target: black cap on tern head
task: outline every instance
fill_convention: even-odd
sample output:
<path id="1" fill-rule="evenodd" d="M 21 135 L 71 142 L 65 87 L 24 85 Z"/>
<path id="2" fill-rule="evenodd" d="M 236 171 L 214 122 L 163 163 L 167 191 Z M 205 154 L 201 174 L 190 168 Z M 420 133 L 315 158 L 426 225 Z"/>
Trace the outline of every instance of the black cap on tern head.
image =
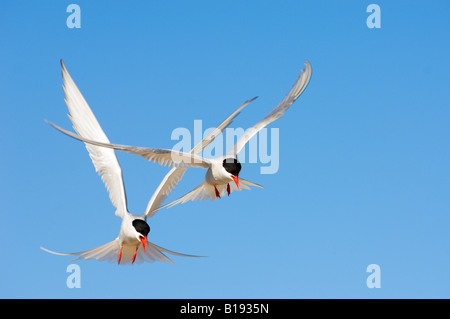
<path id="1" fill-rule="evenodd" d="M 150 228 L 148 224 L 144 221 L 139 219 L 134 219 L 136 220 L 133 220 L 132 224 L 138 233 L 142 234 L 144 237 L 148 237 L 147 236 L 150 231 Z"/>
<path id="2" fill-rule="evenodd" d="M 235 158 L 227 158 L 223 160 L 223 166 L 225 170 L 229 173 L 234 176 L 238 176 L 241 169 L 241 165 L 239 161 Z"/>

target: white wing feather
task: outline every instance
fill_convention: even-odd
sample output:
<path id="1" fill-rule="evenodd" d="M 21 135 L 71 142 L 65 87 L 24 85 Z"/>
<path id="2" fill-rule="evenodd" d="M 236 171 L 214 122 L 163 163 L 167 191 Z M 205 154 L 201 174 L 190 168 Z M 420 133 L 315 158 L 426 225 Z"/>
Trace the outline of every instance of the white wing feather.
<path id="1" fill-rule="evenodd" d="M 73 124 L 75 131 L 81 136 L 105 143 L 109 143 L 109 141 L 87 103 L 68 72 L 62 60 L 61 61 L 63 81 L 64 83 L 63 88 L 66 96 L 65 101 L 70 113 L 69 117 Z M 127 204 L 121 169 L 114 152 L 114 150 L 85 144 L 97 172 L 101 177 L 109 193 L 110 200 L 116 209 L 115 215 L 122 217 L 127 210 Z"/>

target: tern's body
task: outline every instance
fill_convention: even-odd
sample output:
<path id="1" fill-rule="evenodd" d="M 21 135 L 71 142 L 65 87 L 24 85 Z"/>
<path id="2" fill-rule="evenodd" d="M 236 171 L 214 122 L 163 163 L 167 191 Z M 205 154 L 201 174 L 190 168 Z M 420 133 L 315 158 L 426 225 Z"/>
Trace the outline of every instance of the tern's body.
<path id="1" fill-rule="evenodd" d="M 171 206 L 191 200 L 202 200 L 207 199 L 214 200 L 221 197 L 226 193 L 230 194 L 233 190 L 247 189 L 251 186 L 262 187 L 259 185 L 245 180 L 239 177 L 241 166 L 236 157 L 239 153 L 249 141 L 252 138 L 262 129 L 271 123 L 283 116 L 285 112 L 301 94 L 304 90 L 309 82 L 311 75 L 311 68 L 309 62 L 305 61 L 305 69 L 300 74 L 290 91 L 280 103 L 265 117 L 250 128 L 239 138 L 234 146 L 229 150 L 225 156 L 221 156 L 214 159 L 207 159 L 197 155 L 200 151 L 187 153 L 164 149 L 151 148 L 122 145 L 96 140 L 83 135 L 78 136 L 51 123 L 50 124 L 62 132 L 70 136 L 89 144 L 107 148 L 120 150 L 141 156 L 150 161 L 163 165 L 182 168 L 197 167 L 207 169 L 204 182 L 187 194 L 165 206 Z"/>
<path id="2" fill-rule="evenodd" d="M 233 180 L 230 173 L 225 170 L 222 164 L 223 160 L 222 158 L 218 158 L 211 161 L 211 164 L 207 171 L 205 175 L 205 181 L 210 184 L 213 185 L 218 186 L 225 185 L 231 182 L 233 182 Z"/>

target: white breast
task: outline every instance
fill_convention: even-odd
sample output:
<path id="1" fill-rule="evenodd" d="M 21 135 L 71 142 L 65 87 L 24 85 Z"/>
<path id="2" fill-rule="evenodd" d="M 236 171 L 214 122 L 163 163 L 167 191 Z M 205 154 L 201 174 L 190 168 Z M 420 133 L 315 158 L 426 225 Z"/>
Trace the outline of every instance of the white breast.
<path id="1" fill-rule="evenodd" d="M 135 219 L 133 218 L 135 217 L 128 213 L 126 214 L 125 214 L 121 224 L 121 227 L 119 235 L 119 240 L 121 244 L 128 245 L 137 245 L 140 243 L 136 236 L 136 231 L 131 222 Z"/>
<path id="2" fill-rule="evenodd" d="M 205 181 L 210 184 L 215 185 L 222 185 L 230 183 L 232 180 L 229 173 L 225 170 L 222 164 L 222 161 L 213 163 L 211 166 L 207 171 L 205 177 Z"/>

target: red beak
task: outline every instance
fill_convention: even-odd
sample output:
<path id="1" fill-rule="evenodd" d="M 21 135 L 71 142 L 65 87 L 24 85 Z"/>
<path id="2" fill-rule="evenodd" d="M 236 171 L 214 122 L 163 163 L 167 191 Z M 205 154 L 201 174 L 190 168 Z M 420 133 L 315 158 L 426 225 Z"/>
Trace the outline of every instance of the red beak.
<path id="1" fill-rule="evenodd" d="M 231 175 L 232 180 L 233 179 L 237 186 L 237 187 L 239 191 L 239 180 L 238 176 L 235 176 Z"/>
<path id="2" fill-rule="evenodd" d="M 148 242 L 147 237 L 140 236 L 139 238 L 142 244 L 144 251 L 145 253 L 145 247 L 147 243 L 148 245 Z"/>

